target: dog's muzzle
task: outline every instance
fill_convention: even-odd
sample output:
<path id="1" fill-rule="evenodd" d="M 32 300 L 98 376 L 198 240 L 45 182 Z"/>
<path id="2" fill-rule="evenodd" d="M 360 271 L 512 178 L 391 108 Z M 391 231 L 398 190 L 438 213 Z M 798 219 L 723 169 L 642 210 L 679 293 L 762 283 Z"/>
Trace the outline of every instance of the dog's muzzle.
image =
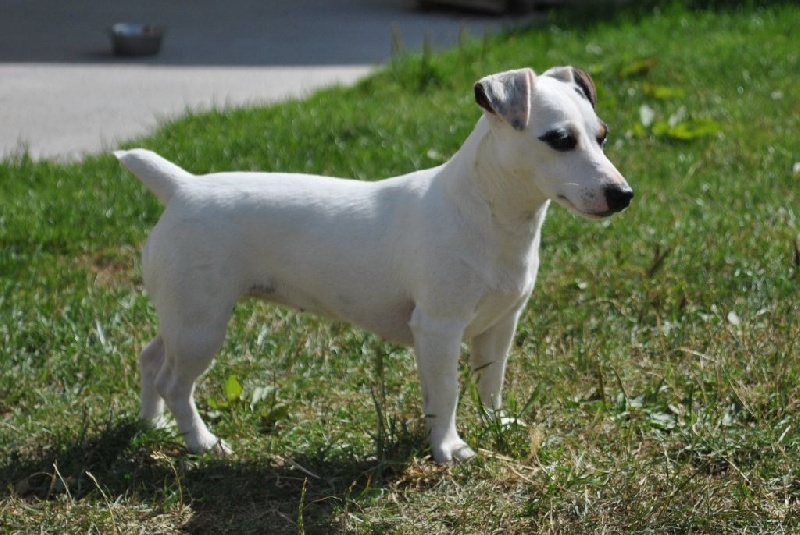
<path id="1" fill-rule="evenodd" d="M 634 195 L 633 190 L 626 184 L 623 185 L 615 184 L 604 187 L 604 194 L 608 208 L 610 212 L 619 212 L 627 208 Z"/>

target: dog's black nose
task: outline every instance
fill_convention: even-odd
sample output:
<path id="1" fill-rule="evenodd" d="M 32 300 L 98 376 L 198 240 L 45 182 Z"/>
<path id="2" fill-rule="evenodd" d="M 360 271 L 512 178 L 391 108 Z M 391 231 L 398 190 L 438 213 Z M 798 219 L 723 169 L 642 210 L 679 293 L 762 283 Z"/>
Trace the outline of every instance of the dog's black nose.
<path id="1" fill-rule="evenodd" d="M 627 184 L 623 185 L 614 184 L 616 185 L 605 186 L 604 193 L 609 210 L 613 212 L 618 212 L 623 210 L 627 207 L 634 196 L 634 192 Z"/>

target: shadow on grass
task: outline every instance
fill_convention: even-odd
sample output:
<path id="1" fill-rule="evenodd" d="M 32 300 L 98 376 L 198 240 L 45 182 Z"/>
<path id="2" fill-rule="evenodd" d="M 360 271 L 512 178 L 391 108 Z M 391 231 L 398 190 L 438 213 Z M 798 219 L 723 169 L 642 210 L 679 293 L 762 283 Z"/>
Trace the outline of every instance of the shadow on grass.
<path id="1" fill-rule="evenodd" d="M 194 533 L 325 533 L 334 532 L 339 517 L 354 500 L 365 499 L 398 478 L 412 459 L 424 437 L 405 437 L 386 445 L 386 460 L 333 459 L 322 453 L 289 458 L 268 454 L 251 459 L 215 458 L 209 455 L 197 456 L 187 454 L 181 445 L 161 432 L 143 429 L 137 421 L 127 420 L 108 424 L 98 432 L 79 432 L 77 437 L 57 437 L 34 452 L 5 451 L 0 468 L 0 502 L 11 497 L 28 502 L 34 508 L 43 501 L 58 501 L 96 503 L 100 509 L 110 501 L 142 508 L 152 515 L 168 515 L 174 510 L 178 530 Z M 184 506 L 189 506 L 192 514 L 184 524 L 186 516 Z"/>

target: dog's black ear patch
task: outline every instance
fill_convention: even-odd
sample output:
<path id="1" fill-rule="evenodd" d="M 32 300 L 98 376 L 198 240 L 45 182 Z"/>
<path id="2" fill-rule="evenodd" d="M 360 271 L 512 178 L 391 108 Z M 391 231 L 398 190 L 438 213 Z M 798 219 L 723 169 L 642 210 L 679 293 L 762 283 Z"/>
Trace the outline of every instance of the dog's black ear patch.
<path id="1" fill-rule="evenodd" d="M 489 113 L 495 113 L 489 98 L 486 94 L 486 90 L 484 86 L 479 82 L 477 82 L 474 87 L 476 103 Z"/>
<path id="2" fill-rule="evenodd" d="M 593 109 L 596 108 L 597 96 L 595 85 L 590 75 L 586 72 L 580 69 L 572 67 L 572 72 L 574 80 L 585 96 L 590 102 Z"/>

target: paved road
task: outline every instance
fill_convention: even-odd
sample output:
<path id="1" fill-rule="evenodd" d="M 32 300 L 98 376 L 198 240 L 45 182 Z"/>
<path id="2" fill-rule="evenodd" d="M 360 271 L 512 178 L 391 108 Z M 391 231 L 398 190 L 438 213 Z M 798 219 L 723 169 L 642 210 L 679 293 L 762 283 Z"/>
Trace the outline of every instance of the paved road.
<path id="1" fill-rule="evenodd" d="M 455 45 L 462 30 L 475 37 L 521 23 L 520 19 L 446 11 L 420 11 L 413 0 L 66 0 L 0 0 L 0 157 L 27 149 L 32 157 L 64 160 L 77 159 L 86 154 L 113 148 L 120 142 L 149 132 L 162 121 L 192 109 L 261 103 L 302 95 L 326 84 L 350 84 L 390 58 L 394 32 L 408 50 L 418 50 L 427 34 L 437 49 Z M 152 58 L 123 60 L 112 55 L 107 29 L 115 22 L 163 23 L 167 29 L 161 53 Z"/>

